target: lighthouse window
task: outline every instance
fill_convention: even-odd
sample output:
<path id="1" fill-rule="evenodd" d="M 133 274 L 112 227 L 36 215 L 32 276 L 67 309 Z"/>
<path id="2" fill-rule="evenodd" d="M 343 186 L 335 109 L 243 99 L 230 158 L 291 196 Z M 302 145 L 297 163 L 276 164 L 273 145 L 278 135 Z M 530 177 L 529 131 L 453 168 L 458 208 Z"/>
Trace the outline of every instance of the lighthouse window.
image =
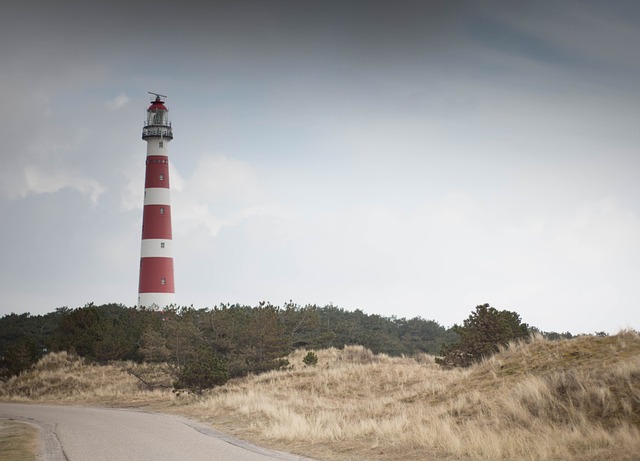
<path id="1" fill-rule="evenodd" d="M 161 242 L 160 245 L 161 248 L 165 248 L 165 243 L 163 242 Z"/>
<path id="2" fill-rule="evenodd" d="M 162 207 L 160 209 L 160 214 L 164 214 L 165 209 Z"/>
<path id="3" fill-rule="evenodd" d="M 159 141 L 159 147 L 161 147 L 162 149 L 163 145 L 163 141 Z"/>
<path id="4" fill-rule="evenodd" d="M 161 181 L 165 180 L 164 179 L 164 175 L 162 174 L 160 174 L 159 179 Z"/>
<path id="5" fill-rule="evenodd" d="M 165 285 L 166 284 L 166 280 L 163 276 L 163 278 L 161 278 L 161 285 Z"/>

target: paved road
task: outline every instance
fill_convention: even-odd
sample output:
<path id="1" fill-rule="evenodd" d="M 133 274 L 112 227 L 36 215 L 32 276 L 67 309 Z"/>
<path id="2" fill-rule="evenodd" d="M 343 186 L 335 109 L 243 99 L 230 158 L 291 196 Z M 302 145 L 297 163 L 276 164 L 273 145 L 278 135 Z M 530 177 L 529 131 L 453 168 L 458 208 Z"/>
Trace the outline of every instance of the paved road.
<path id="1" fill-rule="evenodd" d="M 266 450 L 232 438 L 214 430 L 200 423 L 177 416 L 119 409 L 105 409 L 101 408 L 0 403 L 0 418 L 9 418 L 27 422 L 39 427 L 42 440 L 42 461 L 239 461 L 312 461 L 307 458 Z"/>

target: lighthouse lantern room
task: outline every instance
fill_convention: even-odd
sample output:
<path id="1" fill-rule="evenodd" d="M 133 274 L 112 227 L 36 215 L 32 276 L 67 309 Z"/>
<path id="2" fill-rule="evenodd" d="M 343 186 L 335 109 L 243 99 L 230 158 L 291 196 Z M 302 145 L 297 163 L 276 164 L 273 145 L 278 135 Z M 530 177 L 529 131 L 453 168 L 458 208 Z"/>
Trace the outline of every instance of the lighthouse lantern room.
<path id="1" fill-rule="evenodd" d="M 141 138 L 147 142 L 146 165 L 140 266 L 139 279 L 138 306 L 159 309 L 175 304 L 175 289 L 174 284 L 170 195 L 168 145 L 173 138 L 168 112 L 163 100 L 166 96 L 150 92 L 155 98 L 147 110 L 147 115 Z"/>

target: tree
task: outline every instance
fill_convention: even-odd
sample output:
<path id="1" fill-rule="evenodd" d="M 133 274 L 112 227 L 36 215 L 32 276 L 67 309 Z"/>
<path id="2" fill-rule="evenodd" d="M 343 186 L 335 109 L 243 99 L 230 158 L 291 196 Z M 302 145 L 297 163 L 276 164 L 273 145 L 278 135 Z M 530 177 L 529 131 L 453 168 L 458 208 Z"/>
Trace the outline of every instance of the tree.
<path id="1" fill-rule="evenodd" d="M 249 372 L 262 372 L 274 369 L 278 369 L 288 365 L 288 361 L 283 358 L 289 351 L 290 340 L 287 336 L 285 328 L 278 315 L 279 308 L 268 303 L 262 302 L 253 309 L 247 326 L 249 335 L 243 345 L 243 358 Z"/>
<path id="2" fill-rule="evenodd" d="M 138 352 L 141 334 L 154 322 L 155 313 L 143 309 L 129 308 L 119 304 L 107 304 L 99 306 L 90 303 L 81 308 L 73 309 L 66 309 L 59 314 L 59 320 L 52 336 L 51 345 L 52 350 L 72 350 L 82 357 L 102 363 L 114 360 L 136 360 L 140 358 Z"/>
<path id="3" fill-rule="evenodd" d="M 250 373 L 258 373 L 287 366 L 288 362 L 284 358 L 290 351 L 290 338 L 279 314 L 279 308 L 267 303 L 261 302 L 258 306 L 254 307 L 235 305 L 222 305 L 206 314 L 207 321 L 203 322 L 205 343 L 218 355 L 224 357 L 228 364 L 230 375 L 234 377 L 244 376 Z"/>
<path id="4" fill-rule="evenodd" d="M 32 338 L 23 337 L 13 344 L 8 347 L 0 358 L 0 380 L 4 380 L 14 375 L 18 375 L 23 371 L 29 368 L 41 355 L 35 342 Z"/>
<path id="5" fill-rule="evenodd" d="M 280 321 L 290 339 L 292 349 L 303 348 L 313 346 L 318 336 L 319 322 L 318 308 L 314 305 L 309 305 L 301 307 L 290 301 L 284 304 L 283 308 L 279 310 Z"/>
<path id="6" fill-rule="evenodd" d="M 56 327 L 59 317 L 55 312 L 41 316 L 33 316 L 28 313 L 20 314 L 13 313 L 0 318 L 0 380 L 6 379 L 28 368 L 39 359 L 51 346 L 51 340 L 52 334 Z"/>
<path id="7" fill-rule="evenodd" d="M 505 346 L 511 341 L 519 339 L 525 339 L 529 337 L 529 328 L 526 323 L 522 323 L 519 314 L 507 310 L 499 311 L 487 304 L 477 306 L 475 311 L 465 320 L 462 326 L 454 325 L 451 329 L 459 335 L 459 341 L 442 347 L 441 352 L 442 357 L 436 359 L 436 362 L 445 367 L 461 366 L 466 367 L 498 352 L 500 346 Z"/>
<path id="8" fill-rule="evenodd" d="M 169 362 L 173 357 L 168 347 L 166 338 L 162 336 L 161 331 L 150 328 L 143 332 L 140 339 L 140 347 L 139 351 L 145 362 Z"/>
<path id="9" fill-rule="evenodd" d="M 426 320 L 419 317 L 416 317 L 408 320 L 404 318 L 394 320 L 398 331 L 399 341 L 405 350 L 405 354 L 427 353 L 433 355 L 437 355 L 444 344 L 455 342 L 458 338 L 457 334 L 450 329 L 448 330 L 433 320 Z"/>
<path id="10" fill-rule="evenodd" d="M 198 315 L 198 311 L 190 307 L 172 308 L 162 310 L 162 322 L 161 333 L 166 339 L 165 345 L 171 355 L 169 362 L 179 368 L 186 364 L 195 353 L 198 347 L 202 345 L 201 333 L 197 325 Z"/>
<path id="11" fill-rule="evenodd" d="M 193 355 L 182 368 L 178 376 L 178 380 L 174 384 L 174 389 L 177 390 L 185 389 L 193 393 L 201 394 L 204 390 L 225 384 L 229 379 L 229 372 L 226 364 L 215 355 L 209 348 L 200 347 Z"/>

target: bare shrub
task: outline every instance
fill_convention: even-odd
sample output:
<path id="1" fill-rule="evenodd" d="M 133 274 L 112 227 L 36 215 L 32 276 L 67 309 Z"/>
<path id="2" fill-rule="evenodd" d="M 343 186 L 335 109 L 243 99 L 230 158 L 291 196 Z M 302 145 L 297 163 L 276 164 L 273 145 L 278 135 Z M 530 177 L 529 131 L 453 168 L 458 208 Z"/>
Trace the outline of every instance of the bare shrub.
<path id="1" fill-rule="evenodd" d="M 375 360 L 375 356 L 372 351 L 362 346 L 356 345 L 350 346 L 345 346 L 342 354 L 342 359 L 346 362 L 354 363 L 363 364 L 373 363 Z"/>
<path id="2" fill-rule="evenodd" d="M 48 371 L 64 369 L 67 370 L 77 368 L 84 364 L 84 360 L 76 355 L 65 351 L 55 352 L 47 354 L 40 359 L 34 366 L 34 369 L 40 371 Z"/>

